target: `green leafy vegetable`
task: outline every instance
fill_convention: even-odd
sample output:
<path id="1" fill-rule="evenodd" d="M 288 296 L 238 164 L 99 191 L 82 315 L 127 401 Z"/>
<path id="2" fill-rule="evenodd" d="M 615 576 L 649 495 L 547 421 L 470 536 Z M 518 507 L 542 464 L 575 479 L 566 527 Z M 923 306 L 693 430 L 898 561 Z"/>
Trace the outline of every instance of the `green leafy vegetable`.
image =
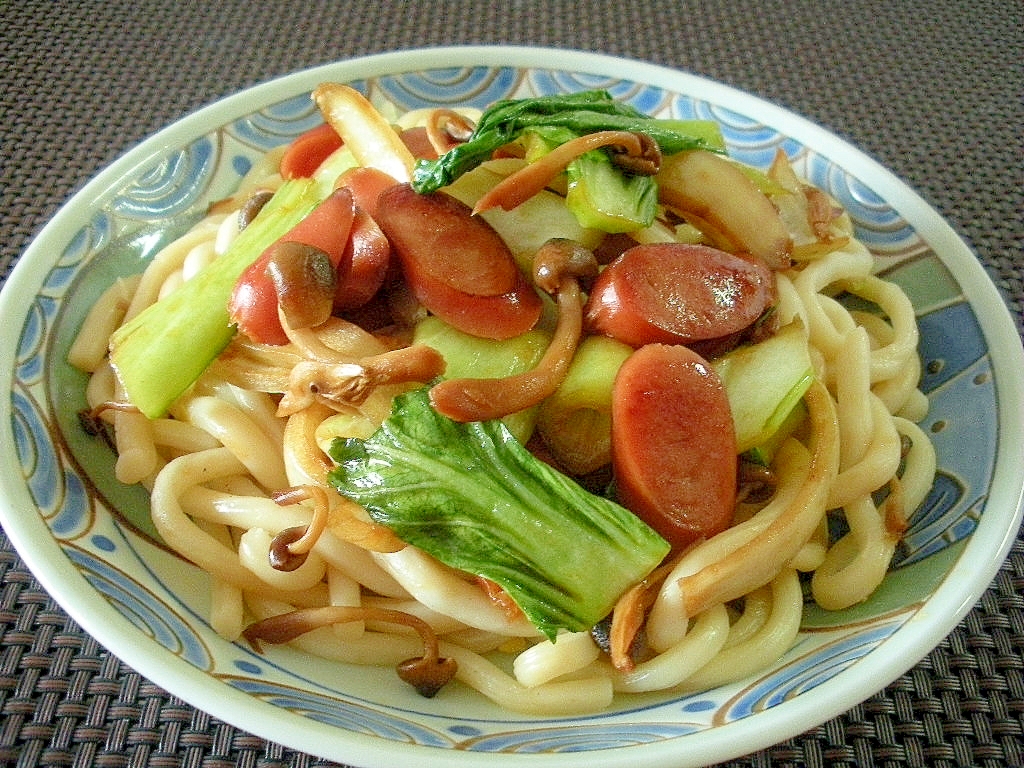
<path id="1" fill-rule="evenodd" d="M 625 173 L 616 168 L 607 154 L 599 150 L 593 150 L 583 154 L 571 162 L 567 168 L 568 182 L 566 205 L 582 226 L 613 233 L 628 232 L 652 225 L 656 214 L 658 201 L 658 189 L 654 177 Z"/>
<path id="2" fill-rule="evenodd" d="M 668 552 L 669 544 L 632 513 L 610 500 L 591 494 L 529 453 L 499 421 L 459 424 L 433 411 L 426 387 L 397 397 L 389 419 L 369 439 L 335 439 L 330 452 L 337 464 L 329 479 L 341 494 L 364 506 L 375 521 L 389 527 L 403 540 L 418 547 L 449 566 L 490 579 L 504 588 L 539 630 L 552 639 L 559 629 L 585 631 L 607 615 L 621 593 L 647 576 Z"/>
<path id="3" fill-rule="evenodd" d="M 158 418 L 205 370 L 230 341 L 236 331 L 229 318 L 228 302 L 238 277 L 262 252 L 303 218 L 321 200 L 317 185 L 309 179 L 295 179 L 282 185 L 253 221 L 239 234 L 225 253 L 167 296 L 153 304 L 115 331 L 111 340 L 111 362 L 130 402 L 149 418 Z"/>
<path id="4" fill-rule="evenodd" d="M 721 379 L 730 405 L 736 432 L 737 452 L 741 453 L 765 445 L 786 421 L 789 415 L 798 405 L 815 378 L 815 374 L 808 344 L 808 333 L 801 322 L 795 321 L 784 326 L 771 336 L 759 343 L 740 346 L 714 360 L 712 366 Z"/>
<path id="5" fill-rule="evenodd" d="M 440 352 L 445 361 L 444 378 L 474 377 L 479 378 L 502 378 L 518 374 L 533 368 L 541 359 L 550 342 L 550 333 L 536 328 L 508 339 L 495 340 L 474 336 L 460 331 L 435 316 L 429 316 L 417 323 L 414 333 L 414 342 L 425 344 Z M 536 422 L 536 407 L 504 416 L 502 421 L 517 438 L 524 440 L 532 433 Z"/>
<path id="6" fill-rule="evenodd" d="M 417 192 L 424 194 L 438 190 L 489 158 L 495 150 L 517 139 L 528 129 L 563 129 L 577 136 L 604 130 L 619 130 L 645 133 L 655 140 L 664 154 L 672 154 L 691 149 L 703 149 L 719 152 L 724 148 L 717 126 L 708 121 L 688 121 L 651 118 L 627 104 L 617 101 L 606 91 L 592 90 L 577 93 L 498 101 L 484 112 L 468 141 L 452 149 L 434 161 L 420 160 L 414 168 L 412 184 Z"/>

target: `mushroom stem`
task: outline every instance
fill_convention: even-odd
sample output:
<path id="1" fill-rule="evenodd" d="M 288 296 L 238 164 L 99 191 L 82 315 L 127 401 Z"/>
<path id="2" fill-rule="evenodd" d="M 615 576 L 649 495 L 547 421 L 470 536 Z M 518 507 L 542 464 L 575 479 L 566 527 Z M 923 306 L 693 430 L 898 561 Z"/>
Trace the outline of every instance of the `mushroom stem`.
<path id="1" fill-rule="evenodd" d="M 663 583 L 675 566 L 675 560 L 656 569 L 652 573 L 621 596 L 613 609 L 611 625 L 609 633 L 610 659 L 614 668 L 622 672 L 632 672 L 636 665 L 632 651 L 649 609 L 653 604 Z"/>
<path id="2" fill-rule="evenodd" d="M 377 386 L 415 382 L 428 382 L 443 373 L 445 365 L 443 357 L 433 348 L 420 344 L 409 346 L 347 362 L 327 362 L 320 360 L 307 360 L 294 365 L 289 378 L 289 386 L 278 406 L 278 416 L 290 415 L 319 401 L 335 410 L 344 410 L 361 405 Z"/>
<path id="3" fill-rule="evenodd" d="M 554 392 L 565 378 L 581 336 L 583 295 L 577 278 L 596 273 L 597 265 L 592 253 L 573 241 L 557 239 L 549 241 L 539 249 L 534 260 L 535 281 L 546 290 L 555 289 L 558 309 L 558 320 L 549 346 L 534 369 L 504 378 L 466 378 L 450 379 L 436 384 L 430 391 L 431 404 L 439 413 L 459 422 L 484 421 L 499 418 L 536 405 Z"/>
<path id="4" fill-rule="evenodd" d="M 273 493 L 272 498 L 278 505 L 285 506 L 311 500 L 315 503 L 309 524 L 296 526 L 282 530 L 272 539 L 268 554 L 271 566 L 280 571 L 292 571 L 302 564 L 326 528 L 329 515 L 329 504 L 326 492 L 323 488 L 311 485 L 301 485 Z"/>
<path id="5" fill-rule="evenodd" d="M 261 643 L 281 644 L 289 642 L 314 629 L 340 623 L 359 621 L 373 621 L 406 626 L 416 631 L 424 645 L 423 656 L 407 660 L 398 665 L 397 672 L 402 679 L 412 685 L 424 696 L 431 697 L 456 675 L 457 667 L 455 659 L 441 658 L 437 636 L 428 623 L 416 616 L 401 611 L 365 606 L 323 606 L 323 607 L 299 609 L 267 618 L 249 625 L 242 634 L 258 653 L 262 653 Z"/>
<path id="6" fill-rule="evenodd" d="M 495 207 L 511 210 L 542 190 L 573 160 L 586 152 L 604 147 L 614 147 L 618 149 L 615 153 L 615 164 L 627 166 L 635 172 L 637 166 L 623 159 L 623 155 L 637 159 L 650 157 L 651 138 L 634 132 L 609 130 L 588 134 L 561 144 L 550 152 L 507 177 L 486 193 L 475 205 L 473 213 L 478 214 Z"/>
<path id="7" fill-rule="evenodd" d="M 810 462 L 807 476 L 794 498 L 778 516 L 760 533 L 720 559 L 678 579 L 677 584 L 682 597 L 686 616 L 694 616 L 714 605 L 735 599 L 771 581 L 779 572 L 782 564 L 788 563 L 811 535 L 825 514 L 831 482 L 837 474 L 839 461 L 839 433 L 834 401 L 823 384 L 815 381 L 805 395 L 812 433 Z"/>
<path id="8" fill-rule="evenodd" d="M 437 109 L 432 111 L 426 123 L 426 131 L 429 142 L 439 156 L 444 154 L 459 144 L 468 140 L 472 134 L 475 127 L 472 121 L 454 110 L 448 109 Z"/>
<path id="9" fill-rule="evenodd" d="M 89 418 L 98 419 L 107 411 L 114 411 L 132 413 L 141 413 L 138 407 L 129 402 L 107 400 L 98 404 L 88 411 Z"/>
<path id="10" fill-rule="evenodd" d="M 370 606 L 341 606 L 331 605 L 309 608 L 300 608 L 251 623 L 242 633 L 258 652 L 263 652 L 259 643 L 282 644 L 287 643 L 315 629 L 336 624 L 358 621 L 376 621 L 390 624 L 407 626 L 415 630 L 424 641 L 424 656 L 439 657 L 438 640 L 432 628 L 422 619 L 406 612 Z"/>

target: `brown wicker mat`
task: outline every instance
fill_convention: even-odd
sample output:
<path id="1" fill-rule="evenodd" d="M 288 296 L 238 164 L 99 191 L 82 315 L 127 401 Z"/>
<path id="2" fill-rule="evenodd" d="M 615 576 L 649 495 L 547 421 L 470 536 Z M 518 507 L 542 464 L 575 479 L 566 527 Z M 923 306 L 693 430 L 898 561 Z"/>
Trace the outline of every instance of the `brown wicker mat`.
<path id="1" fill-rule="evenodd" d="M 907 181 L 970 242 L 1024 332 L 1024 144 L 1024 5 L 1019 1 L 885 0 L 707 0 L 541 0 L 351 3 L 222 0 L 214 2 L 0 0 L 0 276 L 4 279 L 33 236 L 68 197 L 107 164 L 140 140 L 200 106 L 251 85 L 304 67 L 359 55 L 428 45 L 502 43 L 582 49 L 636 58 L 701 74 L 779 103 L 847 139 Z M 0 533 L 0 765 L 97 767 L 184 766 L 191 768 L 321 766 L 329 763 L 265 741 L 196 710 L 135 673 L 81 630 L 42 588 Z M 852 710 L 781 744 L 735 761 L 729 766 L 884 766 L 891 768 L 1024 765 L 1024 542 L 1020 538 L 986 594 L 946 640 L 907 673 Z"/>

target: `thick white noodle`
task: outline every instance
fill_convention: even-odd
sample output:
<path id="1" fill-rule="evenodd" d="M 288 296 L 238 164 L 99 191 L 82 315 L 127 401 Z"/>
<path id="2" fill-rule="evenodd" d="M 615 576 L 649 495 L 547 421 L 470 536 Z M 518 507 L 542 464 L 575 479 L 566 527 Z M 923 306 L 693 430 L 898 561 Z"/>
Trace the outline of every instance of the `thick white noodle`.
<path id="1" fill-rule="evenodd" d="M 244 602 L 242 590 L 236 586 L 211 575 L 210 594 L 210 625 L 221 637 L 233 641 L 239 639 L 244 628 Z M 234 544 L 229 527 L 204 521 L 197 521 L 197 526 L 227 548 L 232 548 Z"/>
<path id="2" fill-rule="evenodd" d="M 289 485 L 284 466 L 284 460 L 279 442 L 275 443 L 243 410 L 221 399 L 210 396 L 189 397 L 173 409 L 189 422 L 207 431 L 231 451 L 261 485 L 268 490 L 282 489 Z"/>
<path id="3" fill-rule="evenodd" d="M 165 283 L 174 274 L 180 271 L 185 260 L 192 248 L 204 242 L 210 242 L 216 237 L 217 231 L 223 219 L 222 214 L 213 214 L 200 221 L 188 232 L 159 251 L 150 262 L 142 275 L 141 280 L 125 315 L 126 322 L 158 299 Z"/>
<path id="4" fill-rule="evenodd" d="M 327 566 L 327 580 L 330 605 L 337 606 L 357 607 L 362 604 L 362 591 L 359 582 L 334 566 Z M 335 624 L 332 628 L 339 641 L 350 641 L 359 638 L 365 630 L 365 622 L 358 621 Z"/>
<path id="5" fill-rule="evenodd" d="M 854 499 L 882 488 L 895 474 L 899 467 L 901 456 L 901 440 L 890 415 L 881 401 L 871 394 L 871 413 L 873 430 L 868 448 L 858 462 L 842 469 L 832 486 L 828 501 L 828 508 L 832 509 L 842 507 Z"/>
<path id="6" fill-rule="evenodd" d="M 843 509 L 850 531 L 830 547 L 822 564 L 815 570 L 811 580 L 812 593 L 816 602 L 825 610 L 839 610 L 865 600 L 878 586 L 887 571 L 898 539 L 887 532 L 884 513 L 875 506 L 870 496 L 861 496 L 844 505 Z"/>
<path id="7" fill-rule="evenodd" d="M 839 280 L 868 276 L 873 264 L 873 257 L 859 242 L 851 240 L 847 248 L 834 252 L 824 259 L 810 263 L 796 276 L 794 283 L 803 305 L 810 333 L 812 344 L 822 350 L 827 357 L 833 357 L 843 342 L 844 334 L 834 326 L 827 313 L 822 307 L 822 290 Z"/>
<path id="8" fill-rule="evenodd" d="M 105 291 L 90 309 L 68 351 L 67 359 L 70 364 L 80 370 L 92 373 L 105 364 L 109 343 L 109 338 L 122 321 L 142 277 L 137 275 L 132 277 L 119 278 Z"/>
<path id="9" fill-rule="evenodd" d="M 308 524 L 312 513 L 309 507 L 302 505 L 280 506 L 269 498 L 252 495 L 239 495 L 197 486 L 183 488 L 178 501 L 180 506 L 189 516 L 221 523 L 244 530 L 254 527 L 262 527 L 276 534 L 287 528 Z M 387 573 L 379 567 L 368 551 L 336 537 L 328 528 L 319 538 L 314 549 L 329 564 L 377 594 L 392 597 L 408 597 L 408 593 Z"/>
<path id="10" fill-rule="evenodd" d="M 539 631 L 524 618 L 512 620 L 477 585 L 466 580 L 417 548 L 410 546 L 393 553 L 374 553 L 375 560 L 418 600 L 434 610 L 452 616 L 468 626 L 512 636 L 534 637 L 539 635 Z"/>
<path id="11" fill-rule="evenodd" d="M 189 488 L 220 477 L 245 473 L 246 469 L 228 448 L 216 448 L 182 456 L 171 461 L 157 476 L 151 495 L 152 518 L 158 531 L 168 545 L 208 572 L 242 589 L 257 589 L 262 582 L 240 562 L 237 552 L 204 531 L 185 514 L 179 500 Z"/>
<path id="12" fill-rule="evenodd" d="M 895 417 L 894 423 L 899 433 L 909 438 L 911 442 L 910 450 L 904 458 L 904 469 L 900 478 L 905 512 L 909 515 L 922 503 L 932 488 L 936 471 L 937 458 L 934 446 L 922 429 L 914 422 L 902 417 Z"/>
<path id="13" fill-rule="evenodd" d="M 725 645 L 717 655 L 683 682 L 683 688 L 690 690 L 705 690 L 743 678 L 769 666 L 783 656 L 792 646 L 799 630 L 803 607 L 803 593 L 795 570 L 787 569 L 780 573 L 771 583 L 768 617 L 757 631 L 736 642 L 732 642 L 732 629 Z"/>
<path id="14" fill-rule="evenodd" d="M 269 555 L 273 537 L 265 528 L 253 527 L 242 533 L 239 539 L 238 550 L 240 562 L 265 583 L 284 591 L 308 591 L 324 580 L 327 567 L 325 562 L 316 551 L 309 552 L 297 567 L 291 570 L 281 570 L 271 567 Z"/>
<path id="15" fill-rule="evenodd" d="M 771 501 L 752 517 L 695 546 L 681 558 L 666 578 L 649 613 L 646 626 L 647 643 L 656 650 L 663 651 L 677 644 L 687 632 L 688 618 L 684 605 L 686 599 L 681 588 L 681 580 L 719 561 L 759 536 L 788 509 L 803 487 L 810 470 L 810 453 L 797 441 L 789 441 L 780 448 L 776 461 L 780 483 Z"/>
<path id="16" fill-rule="evenodd" d="M 723 604 L 718 604 L 697 616 L 692 627 L 679 642 L 651 659 L 638 664 L 632 672 L 616 673 L 613 682 L 616 691 L 629 692 L 641 692 L 666 689 L 676 686 L 707 664 L 725 644 L 729 630 L 728 612 Z"/>
<path id="17" fill-rule="evenodd" d="M 848 332 L 834 362 L 834 368 L 841 372 L 835 378 L 836 405 L 840 428 L 840 471 L 860 461 L 868 451 L 873 430 L 873 416 L 869 396 L 870 392 L 869 361 L 870 352 L 867 331 L 858 327 Z"/>
<path id="18" fill-rule="evenodd" d="M 528 687 L 534 687 L 562 676 L 580 671 L 598 659 L 600 655 L 600 650 L 589 632 L 560 632 L 554 642 L 547 639 L 535 644 L 516 656 L 513 665 L 513 673 L 518 682 Z"/>

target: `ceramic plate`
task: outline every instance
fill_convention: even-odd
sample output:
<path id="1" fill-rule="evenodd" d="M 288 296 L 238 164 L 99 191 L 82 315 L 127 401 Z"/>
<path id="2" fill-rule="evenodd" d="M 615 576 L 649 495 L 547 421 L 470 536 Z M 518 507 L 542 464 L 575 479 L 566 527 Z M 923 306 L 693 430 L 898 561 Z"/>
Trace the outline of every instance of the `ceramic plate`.
<path id="1" fill-rule="evenodd" d="M 299 72 L 213 104 L 158 133 L 105 170 L 64 207 L 19 260 L 1 295 L 0 366 L 8 394 L 0 402 L 0 521 L 36 577 L 82 627 L 136 670 L 184 700 L 232 724 L 284 745 L 358 766 L 542 766 L 697 766 L 745 754 L 802 732 L 868 698 L 917 662 L 951 630 L 991 582 L 1017 531 L 1021 512 L 1022 423 L 1021 346 L 1007 310 L 971 251 L 914 192 L 863 154 L 813 124 L 761 100 L 704 79 L 641 63 L 565 51 L 487 47 L 412 51 L 358 59 Z M 918 313 L 929 413 L 924 423 L 936 446 L 940 466 L 933 491 L 916 515 L 888 578 L 868 603 L 832 615 L 807 607 L 798 642 L 780 662 L 754 678 L 700 694 L 627 697 L 609 711 L 585 717 L 538 718 L 500 711 L 476 693 L 451 687 L 433 700 L 421 699 L 389 669 L 357 668 L 312 659 L 283 647 L 258 656 L 247 645 L 223 642 L 205 622 L 204 576 L 155 542 L 144 491 L 114 481 L 111 453 L 81 433 L 75 414 L 83 405 L 83 378 L 65 364 L 65 352 L 89 305 L 116 275 L 139 271 L 148 256 L 199 217 L 209 201 L 226 195 L 256 157 L 320 122 L 308 92 L 326 80 L 353 83 L 389 114 L 437 104 L 485 106 L 497 99 L 601 87 L 649 114 L 719 120 L 733 156 L 763 168 L 781 146 L 803 175 L 841 200 L 856 222 L 857 234 L 877 255 L 880 270 L 907 290 Z"/>

